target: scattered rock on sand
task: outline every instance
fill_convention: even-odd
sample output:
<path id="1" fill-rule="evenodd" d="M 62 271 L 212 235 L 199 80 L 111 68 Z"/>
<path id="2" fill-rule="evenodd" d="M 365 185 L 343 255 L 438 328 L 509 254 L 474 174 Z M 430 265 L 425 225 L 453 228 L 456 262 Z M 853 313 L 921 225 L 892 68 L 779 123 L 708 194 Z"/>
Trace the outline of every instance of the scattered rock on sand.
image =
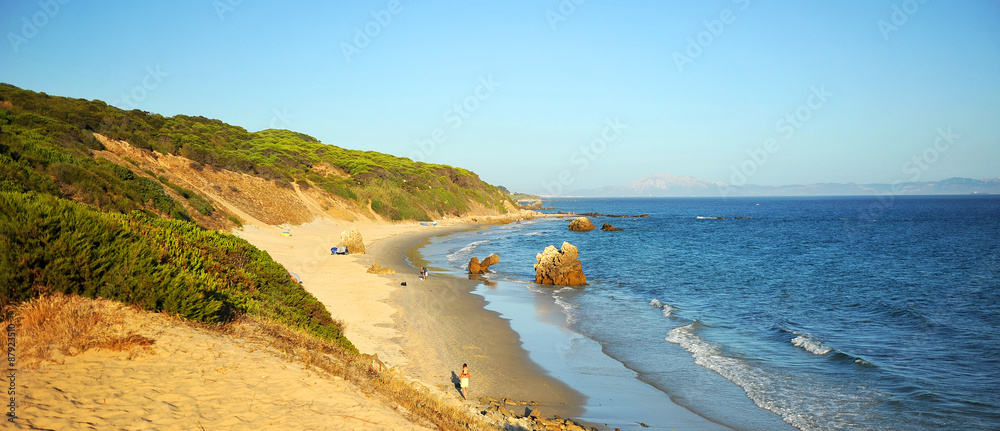
<path id="1" fill-rule="evenodd" d="M 362 237 L 357 228 L 351 228 L 341 232 L 340 246 L 347 247 L 350 254 L 365 254 L 365 248 Z"/>
<path id="2" fill-rule="evenodd" d="M 390 267 L 382 268 L 379 263 L 374 263 L 367 271 L 367 273 L 384 275 L 385 274 L 395 274 L 396 272 Z"/>
<path id="3" fill-rule="evenodd" d="M 481 263 L 477 257 L 472 257 L 468 265 L 468 269 L 470 274 L 483 274 L 489 271 L 488 267 L 495 264 L 499 263 L 499 259 L 498 255 L 494 253 L 485 258 Z"/>
<path id="4" fill-rule="evenodd" d="M 569 225 L 569 230 L 574 231 L 587 231 L 595 229 L 596 227 L 588 218 L 584 217 L 580 217 L 573 220 Z"/>
<path id="5" fill-rule="evenodd" d="M 534 265 L 536 272 L 536 283 L 542 284 L 563 285 L 573 286 L 586 285 L 586 278 L 582 270 L 577 247 L 565 241 L 559 250 L 550 244 L 543 252 L 536 255 L 538 263 Z"/>
<path id="6" fill-rule="evenodd" d="M 601 228 L 602 231 L 621 231 L 625 229 L 615 227 L 612 225 L 608 223 L 603 223 L 602 227 Z"/>

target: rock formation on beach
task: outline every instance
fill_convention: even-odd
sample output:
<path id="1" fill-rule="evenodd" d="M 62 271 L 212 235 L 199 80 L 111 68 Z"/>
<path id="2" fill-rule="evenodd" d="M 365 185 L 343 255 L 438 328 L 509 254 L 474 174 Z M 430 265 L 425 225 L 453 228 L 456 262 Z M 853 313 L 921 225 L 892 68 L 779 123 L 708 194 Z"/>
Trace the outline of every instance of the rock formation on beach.
<path id="1" fill-rule="evenodd" d="M 543 252 L 536 255 L 537 264 L 533 265 L 536 271 L 535 282 L 541 284 L 563 285 L 574 286 L 586 285 L 586 278 L 579 260 L 579 253 L 577 247 L 565 241 L 559 250 L 550 244 Z"/>
<path id="2" fill-rule="evenodd" d="M 498 255 L 494 253 L 485 258 L 481 263 L 477 257 L 473 256 L 470 260 L 468 267 L 469 274 L 483 274 L 489 272 L 489 266 L 499 263 L 499 259 Z"/>
<path id="3" fill-rule="evenodd" d="M 357 228 L 351 228 L 341 232 L 340 246 L 347 247 L 350 254 L 365 254 L 365 248 L 362 237 Z"/>
<path id="4" fill-rule="evenodd" d="M 573 220 L 569 225 L 569 230 L 574 231 L 587 231 L 595 229 L 596 227 L 588 218 L 584 217 L 580 217 Z"/>
<path id="5" fill-rule="evenodd" d="M 374 263 L 367 271 L 367 273 L 384 275 L 385 274 L 395 274 L 396 272 L 390 267 L 383 267 L 378 263 Z"/>
<path id="6" fill-rule="evenodd" d="M 603 223 L 602 227 L 601 228 L 602 231 L 621 231 L 625 229 L 615 227 L 612 225 L 608 223 Z"/>

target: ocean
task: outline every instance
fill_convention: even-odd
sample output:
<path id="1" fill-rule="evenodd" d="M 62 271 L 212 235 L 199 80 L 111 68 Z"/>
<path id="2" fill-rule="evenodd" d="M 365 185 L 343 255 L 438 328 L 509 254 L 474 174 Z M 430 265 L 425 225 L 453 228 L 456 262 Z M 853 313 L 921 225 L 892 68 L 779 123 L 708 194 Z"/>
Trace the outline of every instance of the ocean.
<path id="1" fill-rule="evenodd" d="M 468 259 L 498 253 L 500 261 L 477 290 L 519 333 L 531 357 L 543 367 L 590 397 L 584 419 L 605 424 L 621 418 L 601 409 L 619 395 L 635 408 L 628 413 L 655 410 L 670 401 L 716 424 L 739 430 L 766 429 L 834 430 L 853 429 L 939 430 L 944 429 L 1000 429 L 1000 196 L 893 197 L 546 199 L 557 210 L 649 217 L 590 217 L 595 224 L 610 223 L 624 231 L 569 232 L 567 219 L 539 219 L 434 238 L 420 250 L 435 271 L 463 277 Z M 560 246 L 565 240 L 577 246 L 589 286 L 573 288 L 534 285 L 535 255 L 549 245 Z M 673 424 L 654 415 L 647 424 L 658 429 L 700 429 L 701 424 Z M 620 380 L 601 387 L 599 396 L 587 380 L 604 381 L 612 377 Z M 659 394 L 628 397 L 643 391 Z"/>

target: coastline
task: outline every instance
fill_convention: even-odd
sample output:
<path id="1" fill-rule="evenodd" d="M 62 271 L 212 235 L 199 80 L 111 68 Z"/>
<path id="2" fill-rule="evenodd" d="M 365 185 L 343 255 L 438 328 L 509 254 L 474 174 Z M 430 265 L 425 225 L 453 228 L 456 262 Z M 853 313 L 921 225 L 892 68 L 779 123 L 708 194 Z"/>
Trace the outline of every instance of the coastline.
<path id="1" fill-rule="evenodd" d="M 529 282 L 509 281 L 488 277 L 481 280 L 467 280 L 475 284 L 472 294 L 487 310 L 501 318 L 519 336 L 521 348 L 544 373 L 564 383 L 583 396 L 583 403 L 572 417 L 582 423 L 602 429 L 612 429 L 713 430 L 727 430 L 731 428 L 706 418 L 678 404 L 669 394 L 657 389 L 642 379 L 638 373 L 607 354 L 600 343 L 572 329 L 558 296 L 573 295 L 573 288 L 536 286 Z M 444 235 L 417 244 L 408 251 L 410 261 L 430 268 L 427 262 L 442 266 L 437 270 L 461 278 L 468 276 L 448 262 L 454 250 L 474 242 L 466 235 L 456 233 L 454 242 Z M 496 235 L 486 232 L 476 238 L 507 236 L 520 230 L 522 226 L 495 226 Z M 495 250 L 489 247 L 480 256 Z M 462 262 L 469 257 L 463 254 Z"/>
<path id="2" fill-rule="evenodd" d="M 529 358 L 520 341 L 519 336 L 498 313 L 487 310 L 483 298 L 472 293 L 480 282 L 432 274 L 426 281 L 419 281 L 418 270 L 407 259 L 407 252 L 432 237 L 481 228 L 483 221 L 467 219 L 448 220 L 436 226 L 422 226 L 416 223 L 350 223 L 320 219 L 298 226 L 248 226 L 236 234 L 269 253 L 271 257 L 302 278 L 302 285 L 326 306 L 332 316 L 346 324 L 345 334 L 362 353 L 375 354 L 387 366 L 398 368 L 409 378 L 417 381 L 444 397 L 469 406 L 484 407 L 478 400 L 483 397 L 538 403 L 543 416 L 577 417 L 586 399 L 565 383 L 550 376 Z M 367 249 L 364 255 L 331 256 L 328 249 L 339 242 L 340 232 L 348 227 L 358 227 Z M 472 374 L 468 400 L 464 402 L 455 383 L 462 363 L 469 363 Z M 395 275 L 374 275 L 365 272 L 374 262 L 397 271 Z"/>
<path id="3" fill-rule="evenodd" d="M 711 429 L 701 426 L 662 427 L 655 417 L 668 417 L 671 425 L 681 418 L 670 406 L 650 404 L 647 392 L 630 393 L 638 381 L 631 377 L 573 372 L 537 358 L 538 353 L 563 343 L 551 326 L 511 315 L 509 305 L 527 314 L 538 313 L 538 295 L 517 283 L 513 301 L 500 300 L 482 291 L 494 289 L 480 280 L 468 279 L 445 268 L 420 282 L 416 265 L 429 266 L 418 251 L 433 238 L 490 227 L 457 219 L 434 228 L 410 224 L 350 224 L 324 219 L 298 226 L 249 226 L 236 234 L 252 243 L 301 278 L 303 286 L 325 304 L 335 318 L 346 323 L 345 334 L 362 353 L 376 354 L 381 362 L 400 371 L 407 381 L 422 386 L 438 399 L 477 414 L 490 406 L 481 399 L 509 400 L 508 409 L 515 416 L 525 415 L 527 403 L 544 417 L 570 418 L 601 429 L 632 428 L 646 421 L 655 429 Z M 23 409 L 35 425 L 74 424 L 82 405 L 95 405 L 88 422 L 126 427 L 155 420 L 167 429 L 183 429 L 195 421 L 208 425 L 264 423 L 281 428 L 294 428 L 296 424 L 315 423 L 318 429 L 347 427 L 370 429 L 424 428 L 427 423 L 411 422 L 392 407 L 369 397 L 339 377 L 331 379 L 272 353 L 264 354 L 268 347 L 195 328 L 159 314 L 116 311 L 139 333 L 156 341 L 153 349 L 140 354 L 89 351 L 77 356 L 59 358 L 55 363 L 28 374 L 32 387 L 31 408 Z M 331 256 L 329 249 L 347 226 L 360 228 L 369 255 Z M 573 355 L 584 354 L 575 361 L 593 369 L 609 367 L 599 345 L 592 341 L 580 349 L 584 337 L 575 334 Z M 463 363 L 468 363 L 472 372 L 469 400 L 463 400 L 456 379 Z M 165 395 L 155 376 L 186 370 Z M 375 262 L 398 271 L 393 275 L 372 275 L 365 270 Z M 116 377 L 101 384 L 87 383 L 89 376 L 108 374 Z M 290 406 L 311 405 L 318 406 L 277 414 Z M 109 399 L 122 399 L 125 404 L 104 404 Z M 226 416 L 225 411 L 240 412 L 236 420 Z M 331 415 L 339 420 L 335 424 L 322 422 Z M 592 411 L 603 402 L 605 414 Z M 264 419 L 269 415 L 280 415 L 282 420 Z M 271 395 L 257 399 L 260 391 Z M 646 415 L 650 409 L 663 411 Z"/>
<path id="4" fill-rule="evenodd" d="M 470 402 L 486 397 L 538 403 L 543 416 L 578 417 L 581 413 L 585 397 L 548 373 L 532 360 L 522 345 L 520 336 L 499 313 L 487 309 L 485 300 L 474 292 L 481 282 L 433 273 L 423 282 L 418 279 L 419 267 L 427 264 L 414 254 L 421 243 L 432 237 L 481 228 L 477 225 L 459 225 L 450 227 L 436 228 L 432 231 L 398 235 L 375 244 L 377 260 L 397 269 L 397 274 L 383 276 L 399 287 L 391 294 L 391 302 L 400 309 L 395 316 L 397 329 L 400 333 L 399 342 L 407 358 L 402 368 L 407 375 L 456 397 L 461 397 L 454 383 L 463 363 L 468 363 L 472 374 L 469 392 Z M 398 286 L 405 280 L 407 287 Z"/>

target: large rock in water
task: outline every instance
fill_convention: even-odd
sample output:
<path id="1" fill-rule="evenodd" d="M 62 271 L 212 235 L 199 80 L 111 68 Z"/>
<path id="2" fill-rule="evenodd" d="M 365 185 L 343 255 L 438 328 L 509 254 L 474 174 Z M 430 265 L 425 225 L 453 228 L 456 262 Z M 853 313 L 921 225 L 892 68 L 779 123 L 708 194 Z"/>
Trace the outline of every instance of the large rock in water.
<path id="1" fill-rule="evenodd" d="M 587 231 L 595 229 L 596 227 L 588 218 L 584 217 L 580 217 L 573 220 L 569 225 L 569 230 L 574 231 Z"/>
<path id="2" fill-rule="evenodd" d="M 623 229 L 615 227 L 612 225 L 608 223 L 604 223 L 601 228 L 602 231 L 622 231 Z"/>
<path id="3" fill-rule="evenodd" d="M 579 253 L 577 247 L 565 241 L 558 250 L 552 245 L 546 247 L 544 251 L 535 256 L 538 263 L 534 265 L 536 272 L 536 283 L 543 284 L 578 286 L 587 284 L 579 258 Z"/>
<path id="4" fill-rule="evenodd" d="M 365 254 L 365 248 L 362 237 L 357 228 L 351 228 L 342 232 L 340 242 L 340 246 L 347 247 L 349 254 Z"/>
<path id="5" fill-rule="evenodd" d="M 485 258 L 481 263 L 477 257 L 472 257 L 468 265 L 468 269 L 470 274 L 483 274 L 489 271 L 488 267 L 495 264 L 499 263 L 499 259 L 498 255 L 494 253 Z"/>

